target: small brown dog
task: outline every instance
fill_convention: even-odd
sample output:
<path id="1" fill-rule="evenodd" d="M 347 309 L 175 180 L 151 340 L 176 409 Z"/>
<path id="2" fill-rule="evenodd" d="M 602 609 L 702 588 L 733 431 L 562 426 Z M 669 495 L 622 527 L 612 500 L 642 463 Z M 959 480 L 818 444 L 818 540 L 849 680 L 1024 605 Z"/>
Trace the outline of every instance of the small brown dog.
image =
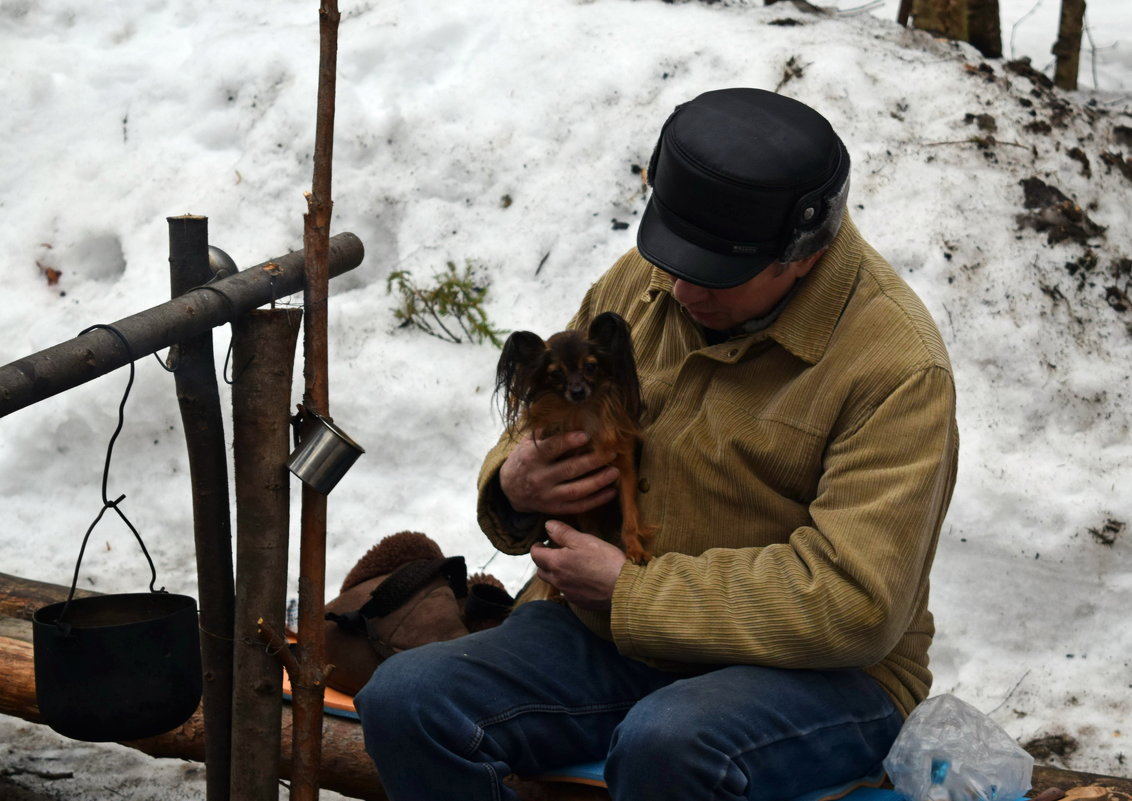
<path id="1" fill-rule="evenodd" d="M 630 560 L 642 565 L 652 558 L 646 548 L 651 530 L 641 524 L 636 502 L 637 484 L 635 452 L 640 432 L 639 420 L 642 406 L 629 326 L 619 315 L 607 311 L 594 319 L 587 332 L 568 330 L 557 333 L 545 341 L 530 331 L 513 332 L 506 341 L 497 368 L 495 392 L 502 399 L 505 424 L 515 438 L 531 431 L 539 439 L 571 431 L 585 430 L 591 440 L 586 449 L 615 453 L 612 464 L 619 472 L 619 522 L 616 504 L 611 503 L 566 521 L 581 531 L 613 540 L 620 524 L 620 544 Z"/>

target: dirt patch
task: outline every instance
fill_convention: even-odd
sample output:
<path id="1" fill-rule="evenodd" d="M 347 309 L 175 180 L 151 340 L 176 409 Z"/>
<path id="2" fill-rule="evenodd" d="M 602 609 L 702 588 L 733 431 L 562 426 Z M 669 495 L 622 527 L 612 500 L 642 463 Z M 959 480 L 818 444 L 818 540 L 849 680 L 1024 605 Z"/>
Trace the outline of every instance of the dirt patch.
<path id="1" fill-rule="evenodd" d="M 1093 239 L 1105 235 L 1106 228 L 1097 224 L 1090 219 L 1084 209 L 1060 190 L 1036 177 L 1031 177 L 1020 180 L 1024 193 L 1024 208 L 1031 211 L 1018 216 L 1019 225 L 1047 233 L 1049 245 L 1069 240 L 1083 245 Z"/>

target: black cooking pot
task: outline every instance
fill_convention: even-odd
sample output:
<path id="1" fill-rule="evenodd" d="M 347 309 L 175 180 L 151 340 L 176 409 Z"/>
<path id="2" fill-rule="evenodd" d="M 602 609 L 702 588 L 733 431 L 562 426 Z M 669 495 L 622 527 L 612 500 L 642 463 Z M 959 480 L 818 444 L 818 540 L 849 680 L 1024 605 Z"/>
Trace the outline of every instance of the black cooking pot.
<path id="1" fill-rule="evenodd" d="M 196 601 L 191 597 L 160 592 L 94 596 L 57 603 L 39 609 L 32 618 L 37 702 L 44 722 L 57 732 L 73 739 L 96 742 L 133 740 L 158 735 L 179 726 L 193 715 L 201 699 L 202 683 Z"/>

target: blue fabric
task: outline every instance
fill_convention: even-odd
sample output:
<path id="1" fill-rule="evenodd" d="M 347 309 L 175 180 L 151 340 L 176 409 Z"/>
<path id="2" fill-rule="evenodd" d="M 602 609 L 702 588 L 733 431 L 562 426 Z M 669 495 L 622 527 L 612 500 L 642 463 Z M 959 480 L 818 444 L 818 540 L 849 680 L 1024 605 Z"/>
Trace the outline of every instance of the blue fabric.
<path id="1" fill-rule="evenodd" d="M 369 751 L 392 801 L 512 801 L 517 797 L 501 780 L 511 772 L 532 777 L 563 766 L 606 759 L 605 777 L 614 801 L 710 799 L 784 801 L 867 774 L 882 762 L 903 721 L 887 695 L 869 676 L 858 670 L 784 670 L 753 666 L 730 666 L 689 677 L 659 670 L 620 655 L 613 644 L 594 636 L 564 605 L 538 601 L 521 606 L 501 627 L 403 652 L 385 661 L 355 699 Z"/>
<path id="2" fill-rule="evenodd" d="M 823 788 L 809 792 L 791 801 L 836 801 L 841 798 L 850 801 L 898 801 L 901 797 L 892 791 L 878 789 L 884 778 L 884 767 L 879 767 L 870 774 L 832 787 Z M 572 782 L 604 787 L 605 761 L 594 761 L 553 770 L 537 778 L 551 781 Z"/>

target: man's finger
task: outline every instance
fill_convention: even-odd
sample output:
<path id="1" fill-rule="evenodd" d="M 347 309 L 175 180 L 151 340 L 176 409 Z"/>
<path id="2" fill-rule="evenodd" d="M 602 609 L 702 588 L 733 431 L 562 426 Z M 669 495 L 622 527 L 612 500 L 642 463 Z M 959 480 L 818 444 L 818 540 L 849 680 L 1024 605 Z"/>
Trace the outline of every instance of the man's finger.
<path id="1" fill-rule="evenodd" d="M 572 431 L 543 438 L 541 431 L 534 433 L 531 438 L 534 447 L 549 461 L 554 461 L 570 451 L 583 446 L 589 442 L 589 436 L 583 431 Z"/>
<path id="2" fill-rule="evenodd" d="M 555 520 L 548 520 L 545 527 L 550 540 L 560 546 L 565 547 L 567 544 L 574 529 L 561 521 Z"/>

